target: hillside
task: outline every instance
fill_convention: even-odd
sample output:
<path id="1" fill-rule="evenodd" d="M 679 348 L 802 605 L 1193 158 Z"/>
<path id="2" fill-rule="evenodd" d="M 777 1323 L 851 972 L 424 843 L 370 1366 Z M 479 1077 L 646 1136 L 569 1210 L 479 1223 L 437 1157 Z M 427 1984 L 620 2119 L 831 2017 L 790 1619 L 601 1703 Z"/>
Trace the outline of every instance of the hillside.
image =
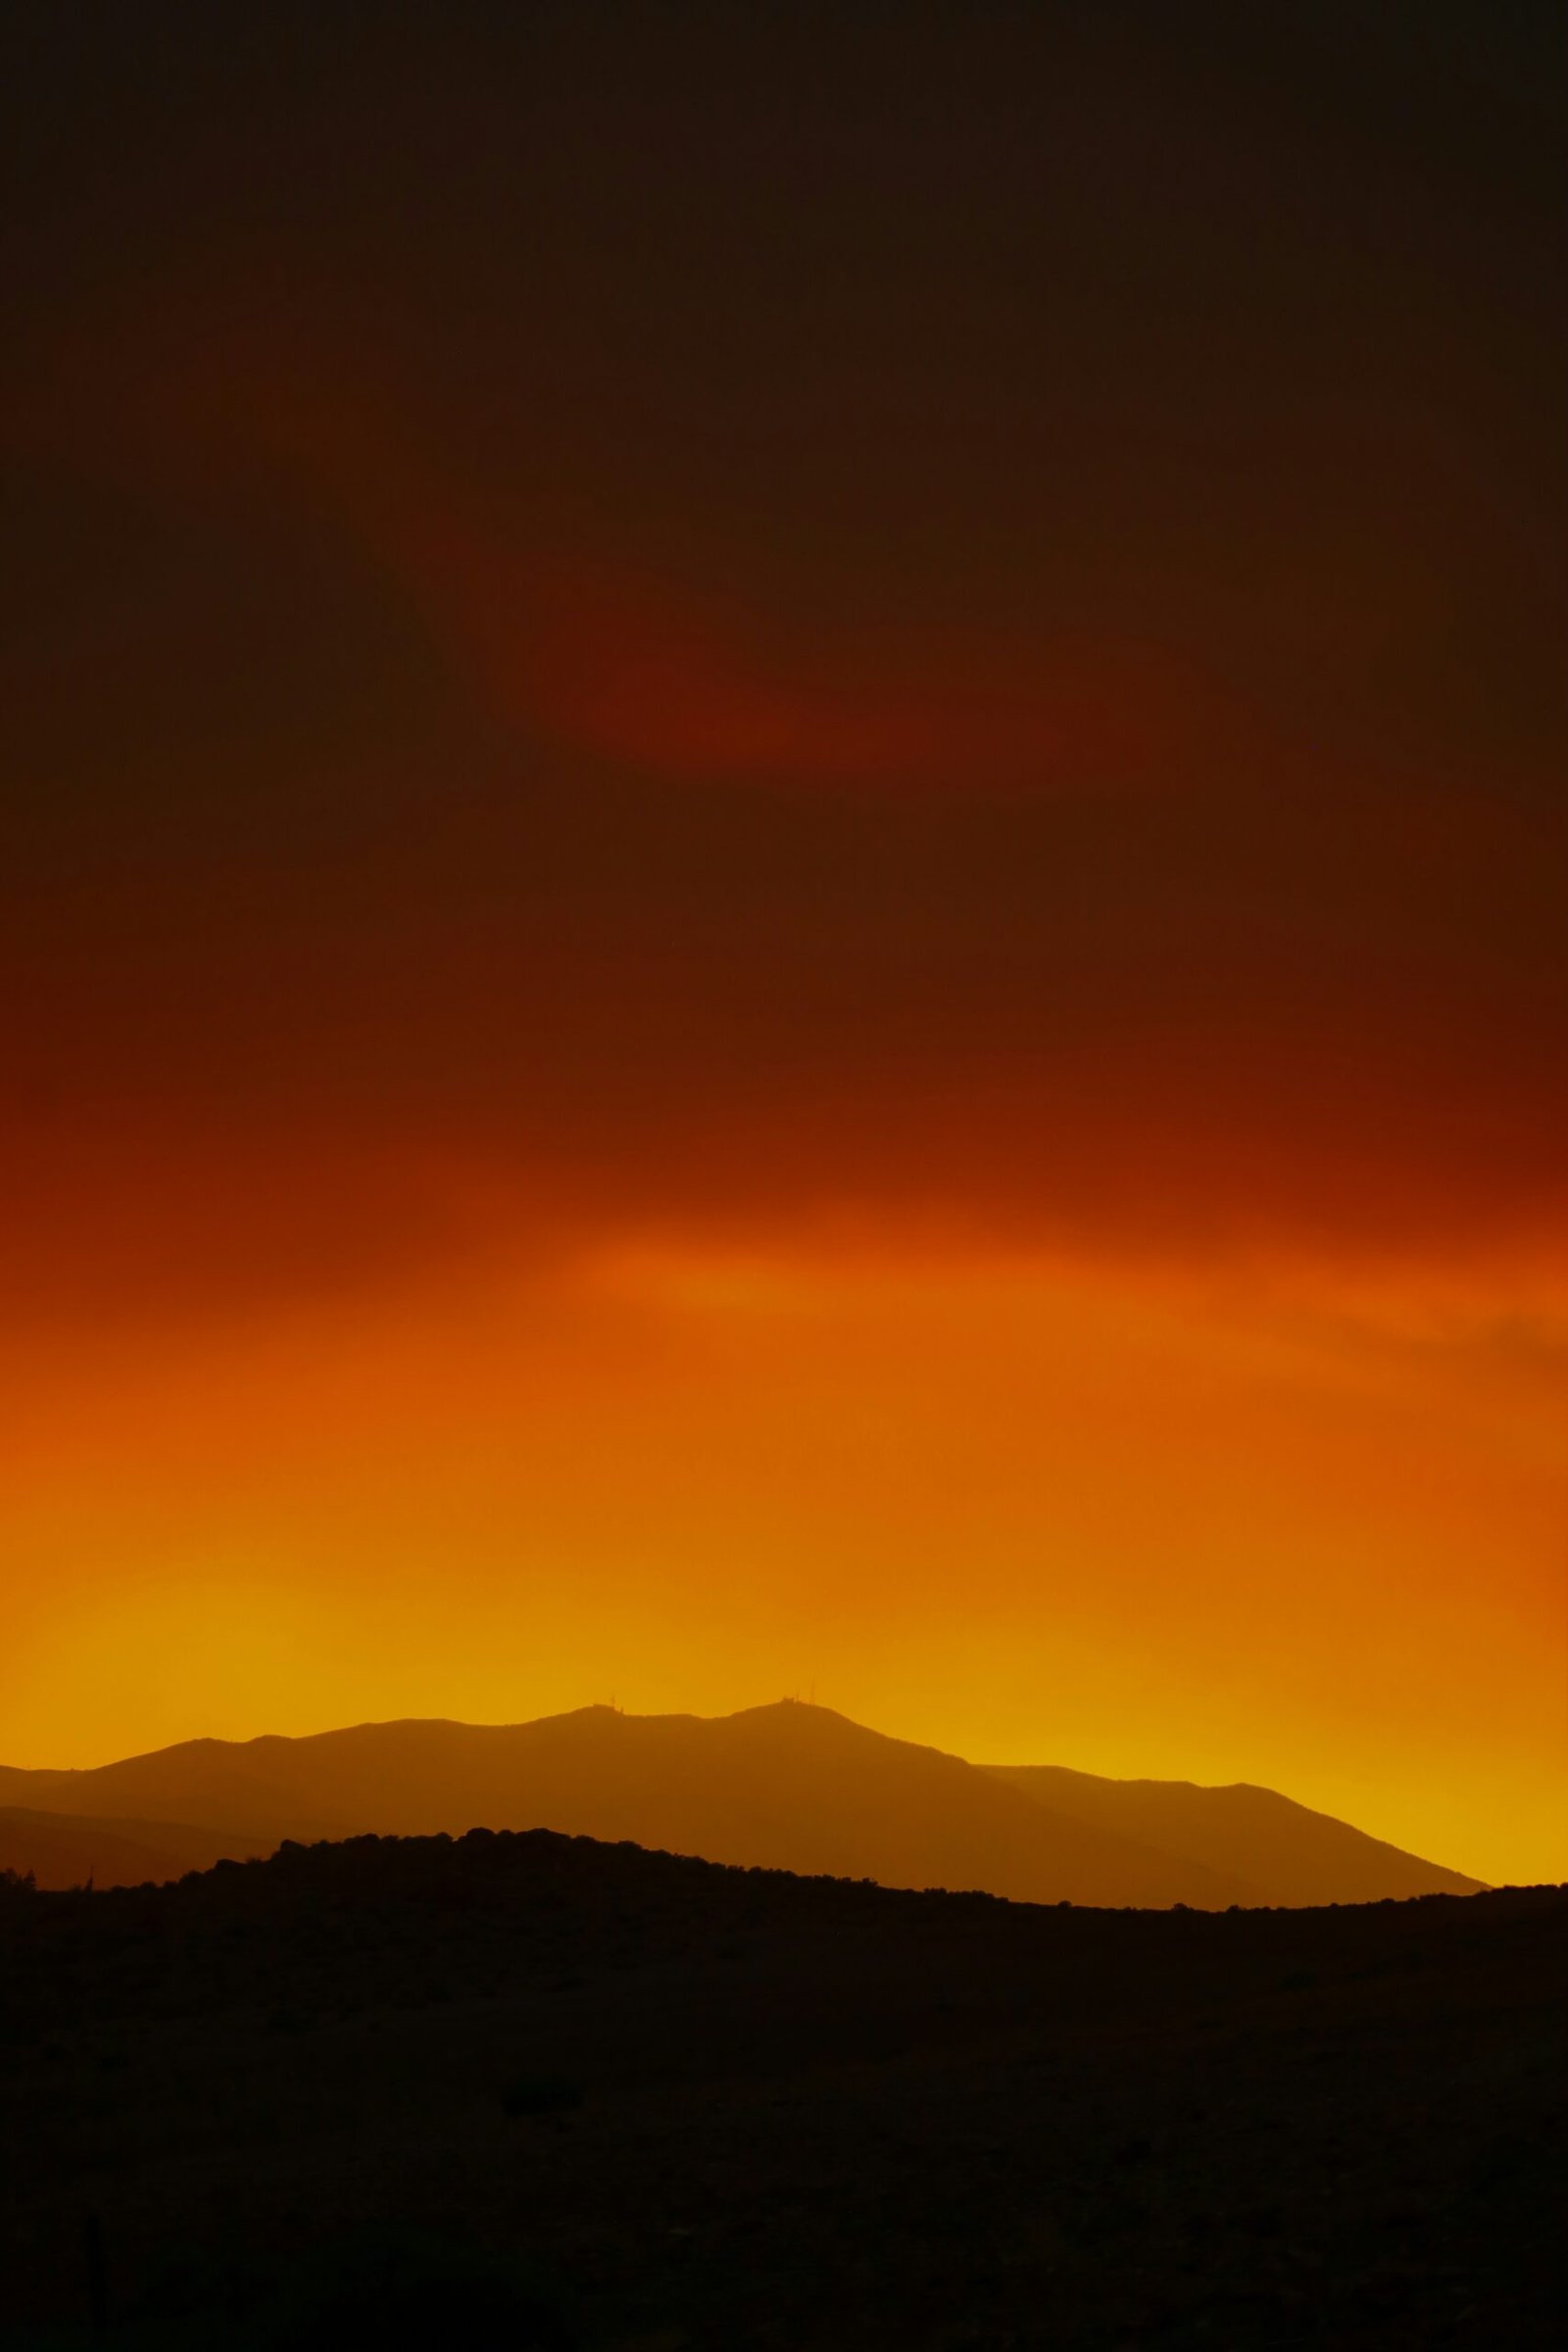
<path id="1" fill-rule="evenodd" d="M 89 1885 L 106 1887 L 167 1882 L 192 1870 L 207 1870 L 223 1857 L 241 1860 L 270 1852 L 276 1840 L 235 1836 L 179 1823 L 137 1820 L 108 1820 L 9 1806 L 0 1808 L 0 1869 L 34 1878 L 39 1888 L 62 1889 Z"/>
<path id="2" fill-rule="evenodd" d="M 852 2352 L 971 2352 L 978 2345 L 1258 2347 L 1310 2342 L 1391 2352 L 1430 2343 L 1522 2352 L 1556 2341 L 1566 1889 L 1326 1910 L 1220 1914 L 1058 1910 L 743 1871 L 580 1839 L 473 1833 L 462 1839 L 354 1840 L 146 1888 L 89 1895 L 0 1893 L 0 2148 L 25 2149 L 0 2198 L 6 2343 L 34 2352 L 106 2337 L 130 2352 L 322 2352 L 342 2344 L 555 2346 L 555 2352 L 723 2352 L 739 2344 Z"/>
<path id="3" fill-rule="evenodd" d="M 990 1767 L 996 1778 L 1026 1794 L 1058 1817 L 1069 1817 L 1084 1827 L 1143 1841 L 1213 1871 L 1243 1880 L 1254 1890 L 1249 1900 L 1277 1905 L 1306 1905 L 1401 1899 L 1433 1891 L 1475 1891 L 1478 1885 L 1267 1788 L 1243 1784 L 1211 1788 L 1179 1782 L 1110 1780 L 1054 1766 Z"/>
<path id="4" fill-rule="evenodd" d="M 84 1772 L 0 1772 L 0 1805 L 128 1822 L 195 1825 L 262 1846 L 368 1833 L 400 1836 L 540 1827 L 740 1864 L 874 1880 L 889 1886 L 979 1888 L 1016 1900 L 1111 1906 L 1222 1908 L 1280 1899 L 1264 1889 L 1291 1881 L 1296 1816 L 1310 1829 L 1319 1900 L 1473 1889 L 1473 1883 L 1278 1801 L 1279 1852 L 1266 1873 L 1170 1842 L 1152 1807 L 1148 1829 L 1041 1799 L 1039 1790 L 936 1750 L 873 1733 L 829 1710 L 786 1701 L 721 1718 L 625 1716 L 601 1706 L 507 1728 L 424 1720 L 365 1726 L 300 1739 L 268 1737 L 241 1743 L 200 1740 Z M 1335 1877 L 1333 1838 L 1323 1851 L 1323 1829 L 1338 1833 L 1354 1864 Z M 1381 1879 L 1363 1849 L 1391 1857 Z"/>

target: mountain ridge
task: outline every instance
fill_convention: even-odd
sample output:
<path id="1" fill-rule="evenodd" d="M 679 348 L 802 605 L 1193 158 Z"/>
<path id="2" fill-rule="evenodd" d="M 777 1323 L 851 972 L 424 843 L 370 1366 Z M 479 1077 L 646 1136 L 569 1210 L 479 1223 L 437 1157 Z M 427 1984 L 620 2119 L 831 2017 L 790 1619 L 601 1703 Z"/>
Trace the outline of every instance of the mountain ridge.
<path id="1" fill-rule="evenodd" d="M 1262 1788 L 1103 1781 L 1060 1767 L 988 1767 L 861 1726 L 830 1709 L 787 1699 L 721 1717 L 626 1715 L 602 1703 L 511 1726 L 410 1717 L 294 1737 L 267 1733 L 237 1743 L 203 1737 L 98 1767 L 70 1770 L 0 1768 L 0 1866 L 7 1814 L 75 1816 L 156 1846 L 158 1828 L 226 1840 L 236 1859 L 290 1838 L 302 1844 L 370 1832 L 401 1836 L 539 1827 L 732 1862 L 907 1886 L 981 1889 L 1016 1900 L 1159 1908 L 1363 1900 L 1403 1893 L 1475 1891 L 1479 1884 Z"/>

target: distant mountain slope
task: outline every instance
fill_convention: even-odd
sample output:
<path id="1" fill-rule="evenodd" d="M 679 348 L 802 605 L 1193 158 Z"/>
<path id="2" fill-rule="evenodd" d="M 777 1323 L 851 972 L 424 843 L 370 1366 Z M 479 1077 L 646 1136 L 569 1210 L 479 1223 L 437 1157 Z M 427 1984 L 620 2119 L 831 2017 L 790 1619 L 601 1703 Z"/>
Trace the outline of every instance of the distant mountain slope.
<path id="1" fill-rule="evenodd" d="M 724 1718 L 626 1717 L 602 1706 L 511 1728 L 421 1721 L 368 1726 L 299 1740 L 265 1738 L 239 1744 L 204 1740 L 82 1773 L 0 1774 L 0 1802 L 143 1821 L 213 1822 L 259 1838 L 338 1837 L 366 1830 L 404 1835 L 537 1826 L 735 1862 L 877 1881 L 890 1886 L 979 1887 L 1024 1900 L 1163 1906 L 1179 1900 L 1220 1908 L 1246 1891 L 1228 1875 L 1049 1813 L 962 1760 L 868 1732 L 830 1711 L 786 1702 Z"/>
<path id="2" fill-rule="evenodd" d="M 265 1738 L 242 1743 L 201 1740 L 85 1772 L 0 1771 L 0 1804 L 126 1822 L 199 1824 L 267 1843 L 341 1837 L 362 1831 L 403 1835 L 539 1827 L 743 1864 L 878 1881 L 892 1886 L 978 1888 L 1025 1901 L 1215 1908 L 1269 1900 L 1280 1871 L 1263 1877 L 1072 1808 L 1040 1802 L 1037 1790 L 930 1748 L 883 1737 L 825 1709 L 785 1702 L 722 1718 L 628 1717 L 602 1706 L 508 1728 L 423 1720 L 368 1726 L 302 1739 Z M 1401 1867 L 1367 1882 L 1368 1894 L 1468 1889 L 1471 1883 L 1361 1840 Z"/>
<path id="3" fill-rule="evenodd" d="M 32 1875 L 41 1888 L 64 1888 L 90 1883 L 99 1887 L 163 1883 L 191 1871 L 209 1869 L 220 1858 L 244 1859 L 270 1851 L 276 1841 L 232 1836 L 185 1825 L 135 1820 L 103 1820 L 41 1810 L 0 1806 L 0 1871 L 11 1869 L 23 1876 Z"/>
<path id="4" fill-rule="evenodd" d="M 1054 1766 L 987 1767 L 999 1781 L 1017 1788 L 1057 1816 L 1069 1817 L 1089 1828 L 1133 1838 L 1251 1883 L 1258 1902 L 1296 1906 L 1400 1898 L 1431 1892 L 1473 1893 L 1481 1883 L 1426 1861 L 1266 1788 L 1246 1784 L 1207 1788 L 1185 1782 L 1116 1781 Z"/>
<path id="5" fill-rule="evenodd" d="M 300 1803 L 292 1791 L 286 1767 L 281 1778 L 269 1777 L 267 1754 L 312 1743 L 265 1738 L 241 1744 L 203 1739 L 89 1770 L 22 1770 L 0 1766 L 0 1806 L 141 1823 L 214 1826 L 274 1844 L 286 1836 L 304 1842 L 343 1836 L 367 1825 L 354 1818 L 335 1816 Z"/>

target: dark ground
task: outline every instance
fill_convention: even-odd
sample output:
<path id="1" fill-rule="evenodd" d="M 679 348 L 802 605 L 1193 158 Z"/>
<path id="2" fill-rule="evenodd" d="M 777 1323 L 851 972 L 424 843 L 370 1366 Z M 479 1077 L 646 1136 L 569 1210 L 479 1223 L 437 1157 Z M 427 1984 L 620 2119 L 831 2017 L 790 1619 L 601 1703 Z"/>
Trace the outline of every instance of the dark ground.
<path id="1" fill-rule="evenodd" d="M 1338 1910 L 1203 1914 L 1042 1909 L 737 1871 L 537 1833 L 302 1848 L 168 1886 L 91 1894 L 0 1894 L 0 2338 L 17 2345 L 233 2346 L 1530 2346 L 1555 2340 L 1563 2203 L 1568 1890 L 1541 1889 Z"/>

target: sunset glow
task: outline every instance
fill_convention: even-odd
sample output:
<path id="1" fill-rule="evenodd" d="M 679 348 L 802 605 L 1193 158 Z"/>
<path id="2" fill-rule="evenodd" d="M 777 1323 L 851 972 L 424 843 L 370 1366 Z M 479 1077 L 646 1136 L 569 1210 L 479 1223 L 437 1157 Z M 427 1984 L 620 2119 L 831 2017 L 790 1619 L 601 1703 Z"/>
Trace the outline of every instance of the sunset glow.
<path id="1" fill-rule="evenodd" d="M 1243 60 L 1236 85 L 1076 32 L 1067 102 L 1018 25 L 972 36 L 956 98 L 945 34 L 911 35 L 899 93 L 857 51 L 828 78 L 786 29 L 689 58 L 641 34 L 613 73 L 566 11 L 508 84 L 476 30 L 431 61 L 412 34 L 300 84 L 162 119 L 107 32 L 101 135 L 66 168 L 47 122 L 77 100 L 73 63 L 29 136 L 17 366 L 0 416 L 18 551 L 0 693 L 11 738 L 0 869 L 0 1763 L 83 1766 L 164 1743 L 425 1714 L 506 1723 L 593 1701 L 714 1714 L 792 1692 L 973 1759 L 1270 1787 L 1489 1882 L 1568 1877 L 1568 831 L 1564 788 L 1560 240 L 1510 128 L 1431 67 L 1435 129 L 1397 179 L 1353 126 L 1323 152 L 1298 92 Z"/>

